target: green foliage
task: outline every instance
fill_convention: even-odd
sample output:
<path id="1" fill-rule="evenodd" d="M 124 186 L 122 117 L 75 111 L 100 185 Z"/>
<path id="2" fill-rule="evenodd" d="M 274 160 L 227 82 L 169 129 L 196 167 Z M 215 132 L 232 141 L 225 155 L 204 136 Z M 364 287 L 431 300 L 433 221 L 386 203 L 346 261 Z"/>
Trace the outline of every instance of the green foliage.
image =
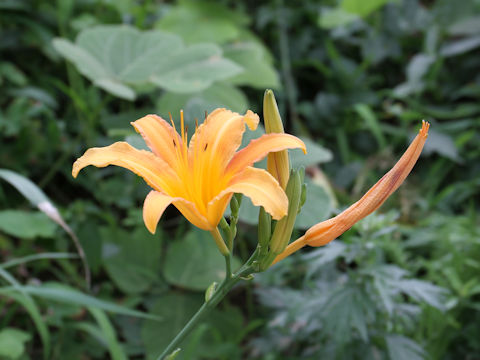
<path id="1" fill-rule="evenodd" d="M 63 39 L 55 39 L 53 44 L 57 51 L 75 64 L 80 72 L 91 80 L 96 85 L 116 96 L 130 100 L 135 99 L 135 91 L 128 85 L 141 87 L 151 83 L 173 92 L 186 93 L 199 91 L 208 88 L 214 81 L 223 79 L 239 73 L 242 69 L 230 61 L 222 58 L 220 48 L 212 44 L 201 44 L 185 47 L 179 37 L 172 34 L 157 31 L 141 32 L 132 27 L 122 26 L 101 26 L 82 31 L 77 37 L 75 44 Z"/>
<path id="2" fill-rule="evenodd" d="M 21 358 L 21 357 L 25 350 L 25 345 L 23 344 L 31 339 L 31 335 L 25 332 L 18 329 L 12 328 L 4 328 L 0 333 L 0 357 L 13 360 Z"/>
<path id="3" fill-rule="evenodd" d="M 183 238 L 176 241 L 169 247 L 164 266 L 164 274 L 167 281 L 172 284 L 184 288 L 194 290 L 203 291 L 214 281 L 221 282 L 225 276 L 225 268 L 224 259 L 218 253 L 218 249 L 208 232 L 197 230 L 193 230 L 186 234 Z M 235 258 L 232 265 L 233 270 L 238 269 L 241 264 L 239 260 Z"/>
<path id="4" fill-rule="evenodd" d="M 286 130 L 304 139 L 308 152 L 305 157 L 299 149 L 289 153 L 293 168 L 306 167 L 307 199 L 296 222 L 295 235 L 357 200 L 398 158 L 425 118 L 432 124 L 424 152 L 412 174 L 394 196 L 375 214 L 324 248 L 304 250 L 234 290 L 183 343 L 177 359 L 474 359 L 480 352 L 479 210 L 480 168 L 480 84 L 478 75 L 480 42 L 479 1 L 364 0 L 288 1 L 247 2 L 182 0 L 167 2 L 127 0 L 70 1 L 21 0 L 0 2 L 0 228 L 0 359 L 154 359 L 203 302 L 205 289 L 225 273 L 224 261 L 207 233 L 195 230 L 171 207 L 163 215 L 157 235 L 150 235 L 143 225 L 141 207 L 149 186 L 120 168 L 88 169 L 75 181 L 71 176 L 71 163 L 88 148 L 125 140 L 139 148 L 148 148 L 129 123 L 151 112 L 176 121 L 183 108 L 191 136 L 196 117 L 202 122 L 205 112 L 222 106 L 243 113 L 249 108 L 260 114 L 263 89 L 274 88 Z M 233 268 L 245 261 L 256 246 L 257 209 L 244 197 L 241 206 Z M 256 132 L 246 131 L 243 145 L 262 134 L 261 125 Z M 93 274 L 90 288 L 84 274 L 86 264 Z"/>

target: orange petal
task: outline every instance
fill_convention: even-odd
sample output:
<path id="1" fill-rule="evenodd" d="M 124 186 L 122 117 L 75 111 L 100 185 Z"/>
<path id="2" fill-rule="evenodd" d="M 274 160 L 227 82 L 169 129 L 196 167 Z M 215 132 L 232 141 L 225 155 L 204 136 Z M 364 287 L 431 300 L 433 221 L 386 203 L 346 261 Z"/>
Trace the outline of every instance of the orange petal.
<path id="1" fill-rule="evenodd" d="M 391 194 L 401 185 L 412 169 L 420 155 L 428 135 L 429 123 L 423 122 L 421 130 L 403 155 L 391 170 L 380 179 L 362 198 L 340 214 L 333 218 L 315 225 L 306 232 L 305 237 L 306 243 L 311 246 L 322 246 L 333 240 L 346 231 L 357 222 L 379 208 Z"/>
<path id="2" fill-rule="evenodd" d="M 200 213 L 193 203 L 189 201 L 182 198 L 176 198 L 172 203 L 182 214 L 186 219 L 194 225 L 201 229 L 205 230 L 209 230 L 209 231 L 214 229 L 216 225 L 212 226 L 208 221 L 205 216 Z"/>
<path id="3" fill-rule="evenodd" d="M 207 118 L 204 123 L 199 126 L 190 142 L 189 149 L 190 154 L 196 151 L 202 154 L 202 158 L 211 165 L 218 167 L 223 169 L 241 144 L 242 139 L 246 124 L 252 129 L 256 128 L 259 120 L 258 116 L 249 110 L 247 114 L 243 115 L 224 109 L 215 109 Z"/>
<path id="4" fill-rule="evenodd" d="M 173 168 L 175 169 L 177 160 L 176 155 L 175 143 L 180 146 L 182 141 L 180 137 L 173 127 L 163 119 L 156 115 L 152 114 L 141 118 L 131 123 L 135 129 L 144 139 L 146 143 L 153 152 L 156 155 L 161 158 Z"/>
<path id="5" fill-rule="evenodd" d="M 283 134 L 273 133 L 271 134 L 266 134 L 257 139 L 253 140 L 244 148 L 235 154 L 227 167 L 227 172 L 234 173 L 241 171 L 246 167 L 264 158 L 269 152 L 275 152 L 287 149 L 300 148 L 306 153 L 305 143 L 296 137 L 289 134 Z"/>
<path id="6" fill-rule="evenodd" d="M 168 193 L 173 194 L 178 181 L 175 174 L 167 163 L 150 152 L 136 149 L 125 142 L 118 142 L 109 146 L 100 148 L 92 148 L 87 150 L 84 155 L 77 159 L 73 165 L 72 172 L 73 177 L 76 177 L 79 171 L 83 168 L 89 165 L 93 165 L 97 167 L 104 167 L 110 165 L 114 165 L 124 167 L 144 178 L 148 185 L 157 190 Z"/>
<path id="7" fill-rule="evenodd" d="M 149 231 L 153 234 L 155 233 L 158 222 L 166 208 L 170 205 L 175 198 L 166 195 L 154 190 L 151 190 L 145 199 L 143 209 L 143 218 L 145 225 Z"/>
<path id="8" fill-rule="evenodd" d="M 179 197 L 172 197 L 153 190 L 147 195 L 144 203 L 143 212 L 143 216 L 144 222 L 148 230 L 153 234 L 154 234 L 159 220 L 167 207 L 172 203 L 181 212 L 183 216 L 193 224 L 198 227 L 205 230 L 212 230 L 212 229 L 205 217 L 200 214 L 195 207 L 194 204 L 189 201 Z"/>
<path id="9" fill-rule="evenodd" d="M 265 170 L 251 167 L 247 167 L 240 173 L 231 179 L 229 186 L 214 198 L 208 205 L 207 209 L 209 221 L 218 224 L 225 208 L 224 203 L 226 194 L 241 193 L 250 198 L 255 206 L 263 206 L 267 212 L 271 214 L 272 218 L 277 220 L 283 217 L 287 214 L 288 206 L 288 199 L 285 193 L 276 180 Z M 217 206 L 216 202 L 220 202 L 221 206 Z"/>

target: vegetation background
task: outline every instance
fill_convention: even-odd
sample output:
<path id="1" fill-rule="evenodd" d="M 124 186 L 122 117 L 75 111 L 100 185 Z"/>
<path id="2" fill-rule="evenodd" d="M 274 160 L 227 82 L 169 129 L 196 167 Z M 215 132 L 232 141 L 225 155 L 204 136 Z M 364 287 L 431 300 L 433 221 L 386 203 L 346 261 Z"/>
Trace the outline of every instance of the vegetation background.
<path id="1" fill-rule="evenodd" d="M 342 0 L 270 1 L 41 0 L 1 0 L 0 7 L 0 359 L 154 359 L 199 306 L 206 286 L 222 277 L 223 260 L 208 235 L 194 229 L 172 208 L 168 210 L 155 237 L 149 234 L 142 223 L 141 206 L 148 188 L 140 178 L 120 168 L 87 169 L 75 181 L 71 176 L 71 165 L 87 148 L 125 139 L 139 148 L 144 146 L 128 123 L 150 112 L 176 118 L 183 107 L 189 122 L 220 106 L 243 112 L 249 108 L 261 114 L 263 91 L 274 88 L 288 131 L 304 138 L 310 154 L 291 153 L 293 165 L 308 168 L 308 199 L 296 225 L 298 233 L 352 203 L 396 162 L 424 118 L 432 123 L 429 139 L 414 172 L 394 196 L 379 210 L 325 248 L 303 250 L 236 289 L 185 342 L 179 359 L 379 359 L 406 360 L 435 359 L 480 359 L 480 231 L 478 210 L 480 195 L 480 0 Z M 244 200 L 236 256 L 244 261 L 255 246 L 255 209 Z M 79 245 L 84 249 L 86 260 L 78 256 Z"/>

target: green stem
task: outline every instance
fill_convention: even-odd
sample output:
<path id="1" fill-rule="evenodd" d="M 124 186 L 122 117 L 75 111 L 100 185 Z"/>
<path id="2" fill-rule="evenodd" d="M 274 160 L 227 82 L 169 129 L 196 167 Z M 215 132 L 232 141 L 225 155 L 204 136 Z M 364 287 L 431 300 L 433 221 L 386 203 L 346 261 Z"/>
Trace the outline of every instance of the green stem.
<path id="1" fill-rule="evenodd" d="M 222 283 L 209 300 L 204 303 L 183 328 L 164 350 L 157 360 L 161 360 L 173 352 L 191 331 L 197 326 L 204 316 L 218 304 L 227 294 L 235 284 L 242 280 L 242 278 L 253 273 L 255 271 L 249 266 L 244 265 L 238 272 L 229 278 L 227 276 Z"/>
<path id="2" fill-rule="evenodd" d="M 230 252 L 226 245 L 224 240 L 219 231 L 218 228 L 214 228 L 216 229 L 210 231 L 211 234 L 215 241 L 217 246 L 222 254 L 222 255 L 227 256 L 231 253 Z"/>

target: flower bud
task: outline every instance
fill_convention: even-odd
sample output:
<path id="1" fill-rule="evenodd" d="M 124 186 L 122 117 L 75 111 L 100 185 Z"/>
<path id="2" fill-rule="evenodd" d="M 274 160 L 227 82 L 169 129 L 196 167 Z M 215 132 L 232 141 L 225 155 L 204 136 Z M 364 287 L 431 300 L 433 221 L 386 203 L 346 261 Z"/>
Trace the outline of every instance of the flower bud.
<path id="1" fill-rule="evenodd" d="M 289 159 L 287 150 L 281 150 L 283 151 L 269 153 L 267 157 L 267 170 L 279 183 L 281 187 L 285 190 L 288 182 L 290 170 Z M 266 90 L 264 95 L 263 110 L 264 120 L 266 133 L 284 133 L 284 129 L 274 94 L 272 90 Z"/>
<path id="2" fill-rule="evenodd" d="M 286 190 L 286 194 L 289 200 L 288 215 L 277 222 L 271 238 L 270 247 L 271 254 L 280 254 L 287 246 L 291 236 L 300 205 L 302 190 L 302 170 L 293 170 L 290 177 Z"/>

